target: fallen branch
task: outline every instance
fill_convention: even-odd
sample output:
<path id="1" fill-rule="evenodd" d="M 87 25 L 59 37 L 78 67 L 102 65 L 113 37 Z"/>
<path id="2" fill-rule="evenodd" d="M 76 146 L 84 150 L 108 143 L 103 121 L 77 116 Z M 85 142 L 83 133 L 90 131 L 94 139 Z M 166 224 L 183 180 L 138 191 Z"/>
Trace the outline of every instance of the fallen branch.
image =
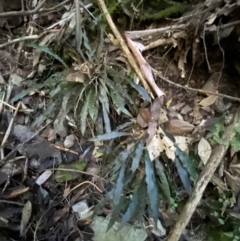
<path id="1" fill-rule="evenodd" d="M 232 100 L 240 102 L 240 98 L 235 97 L 219 93 L 208 91 L 200 89 L 196 89 L 191 87 L 181 85 L 174 82 L 163 76 L 159 72 L 154 69 L 153 68 L 153 72 L 158 76 L 164 81 L 170 84 L 180 88 L 188 90 L 197 92 L 198 93 L 209 95 L 213 95 L 226 98 Z"/>
<path id="2" fill-rule="evenodd" d="M 27 11 L 15 11 L 0 13 L 0 18 L 5 18 L 17 16 L 27 16 L 38 13 L 44 4 L 45 4 L 46 0 L 43 0 L 43 1 L 39 3 L 39 4 L 35 9 Z"/>
<path id="3" fill-rule="evenodd" d="M 0 18 L 6 18 L 18 16 L 29 16 L 38 13 L 42 13 L 49 12 L 55 10 L 69 2 L 70 2 L 70 0 L 66 0 L 59 4 L 51 8 L 42 8 L 46 1 L 47 0 L 43 0 L 43 1 L 39 3 L 39 4 L 35 9 L 26 11 L 12 11 L 8 12 L 0 13 Z"/>
<path id="4" fill-rule="evenodd" d="M 196 208 L 202 197 L 203 193 L 209 182 L 212 178 L 216 169 L 224 157 L 229 147 L 231 141 L 235 134 L 235 130 L 234 129 L 240 121 L 240 107 L 236 113 L 233 122 L 226 130 L 224 134 L 222 139 L 225 141 L 226 145 L 218 145 L 213 151 L 208 162 L 204 167 L 195 185 L 192 193 L 188 201 L 185 205 L 175 225 L 171 231 L 168 237 L 167 241 L 178 241 L 182 233 L 187 225 L 193 214 Z"/>
<path id="5" fill-rule="evenodd" d="M 115 36 L 119 42 L 128 60 L 136 73 L 140 79 L 144 87 L 151 95 L 153 98 L 153 95 L 149 86 L 139 68 L 132 54 L 128 48 L 125 42 L 115 25 L 113 21 L 103 0 L 97 0 L 99 7 L 101 10 L 105 15 L 107 21 Z"/>
<path id="6" fill-rule="evenodd" d="M 167 31 L 179 31 L 184 30 L 187 26 L 187 24 L 182 24 L 180 25 L 174 25 L 166 27 L 159 28 L 155 29 L 144 30 L 134 31 L 127 31 L 126 34 L 130 39 L 136 39 L 145 37 L 152 36 L 156 35 L 160 33 L 165 33 Z"/>
<path id="7" fill-rule="evenodd" d="M 30 36 L 26 36 L 15 39 L 0 45 L 0 49 L 13 44 L 24 41 L 28 40 L 32 40 L 39 39 L 39 38 L 43 36 L 41 35 L 32 35 Z"/>

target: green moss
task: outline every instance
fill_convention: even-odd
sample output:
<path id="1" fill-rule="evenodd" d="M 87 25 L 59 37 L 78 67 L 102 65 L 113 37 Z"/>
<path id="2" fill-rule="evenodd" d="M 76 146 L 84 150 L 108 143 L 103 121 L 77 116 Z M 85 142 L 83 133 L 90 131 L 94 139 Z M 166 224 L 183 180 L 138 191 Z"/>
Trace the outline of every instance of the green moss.
<path id="1" fill-rule="evenodd" d="M 152 9 L 148 9 L 146 12 L 141 15 L 140 19 L 143 20 L 149 20 L 147 19 L 157 20 L 163 18 L 170 17 L 174 15 L 176 15 L 180 13 L 183 13 L 191 9 L 191 7 L 189 4 L 179 3 L 175 2 L 172 6 L 169 6 L 163 9 L 160 8 L 158 11 Z"/>
<path id="2" fill-rule="evenodd" d="M 66 171 L 62 170 L 57 170 L 54 177 L 56 182 L 64 182 L 76 179 L 80 177 L 81 175 L 81 173 L 75 172 Z M 61 164 L 59 167 L 59 169 L 71 169 L 75 170 L 82 171 L 84 170 L 87 164 L 84 160 L 78 160 L 78 161 L 68 164 Z"/>

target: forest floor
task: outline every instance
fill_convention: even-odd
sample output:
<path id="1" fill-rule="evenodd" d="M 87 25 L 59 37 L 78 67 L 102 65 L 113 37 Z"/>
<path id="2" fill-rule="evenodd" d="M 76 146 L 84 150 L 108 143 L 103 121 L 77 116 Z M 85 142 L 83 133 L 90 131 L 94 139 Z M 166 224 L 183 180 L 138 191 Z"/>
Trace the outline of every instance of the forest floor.
<path id="1" fill-rule="evenodd" d="M 159 19 L 139 20 L 145 1 L 138 5 L 123 3 L 113 10 L 101 0 L 96 3 L 80 1 L 33 1 L 30 9 L 27 1 L 0 1 L 0 97 L 1 124 L 0 129 L 1 144 L 0 157 L 0 240 L 34 240 L 103 241 L 122 240 L 213 241 L 240 240 L 239 218 L 240 202 L 240 163 L 239 159 L 240 141 L 240 80 L 240 6 L 239 1 L 207 1 L 195 4 L 183 15 L 177 11 Z M 167 9 L 180 9 L 182 5 L 173 1 Z M 167 12 L 159 9 L 158 14 Z"/>

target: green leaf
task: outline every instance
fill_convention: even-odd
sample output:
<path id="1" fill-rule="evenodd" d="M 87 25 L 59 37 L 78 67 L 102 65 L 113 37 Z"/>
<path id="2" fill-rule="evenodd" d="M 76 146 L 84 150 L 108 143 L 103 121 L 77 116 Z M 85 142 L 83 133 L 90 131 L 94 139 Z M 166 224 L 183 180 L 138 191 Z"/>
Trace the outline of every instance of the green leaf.
<path id="1" fill-rule="evenodd" d="M 48 118 L 49 118 L 49 116 L 53 117 L 54 116 L 50 116 L 53 114 L 56 107 L 56 103 L 54 102 L 50 103 L 47 107 L 47 108 L 43 114 L 38 116 L 33 122 L 32 124 L 31 122 L 31 126 L 32 128 L 40 125 Z"/>
<path id="2" fill-rule="evenodd" d="M 110 221 L 109 221 L 107 229 L 106 233 L 107 232 L 112 228 L 115 223 L 115 222 L 117 219 L 121 211 L 121 208 L 123 204 L 124 198 L 125 200 L 125 195 L 123 195 L 120 200 L 117 206 L 114 207 L 113 210 Z"/>
<path id="3" fill-rule="evenodd" d="M 135 100 L 134 102 L 133 100 L 129 94 L 125 92 L 122 92 L 121 94 L 123 98 L 127 101 L 127 106 L 130 108 L 128 109 L 134 110 L 137 114 L 138 108 L 136 106 Z"/>
<path id="4" fill-rule="evenodd" d="M 80 102 L 82 101 L 82 96 L 84 92 L 85 94 L 85 91 L 88 86 L 89 85 L 86 85 L 81 87 L 79 95 L 78 95 L 76 103 L 74 109 L 74 115 L 77 119 L 78 118 L 77 114 L 77 110 Z"/>
<path id="5" fill-rule="evenodd" d="M 100 85 L 100 92 L 99 99 L 101 102 L 105 107 L 107 111 L 108 113 L 109 111 L 109 102 L 108 95 L 104 87 L 102 86 L 104 85 Z"/>
<path id="6" fill-rule="evenodd" d="M 151 103 L 151 98 L 145 89 L 141 86 L 134 83 L 134 82 L 127 78 L 127 80 L 126 78 L 127 82 L 129 82 L 132 87 L 137 90 L 140 95 L 146 100 Z"/>
<path id="7" fill-rule="evenodd" d="M 129 155 L 130 156 L 134 149 L 134 146 L 131 147 L 127 149 L 127 148 L 120 152 L 117 157 L 113 160 L 111 166 L 112 168 L 111 173 L 113 174 L 119 170 L 121 166 L 125 164 L 128 159 Z"/>
<path id="8" fill-rule="evenodd" d="M 105 127 L 105 129 L 106 133 L 110 133 L 111 131 L 111 127 L 110 122 L 109 115 L 104 105 L 102 105 L 103 116 Z"/>
<path id="9" fill-rule="evenodd" d="M 131 133 L 123 132 L 114 132 L 113 130 L 113 132 L 100 135 L 96 137 L 88 139 L 90 140 L 88 141 L 103 141 L 112 139 L 124 136 L 128 136 L 132 134 Z"/>
<path id="10" fill-rule="evenodd" d="M 97 100 L 96 98 L 97 94 L 96 90 L 95 88 L 91 88 L 90 92 L 89 93 L 89 103 L 88 110 L 89 116 L 90 116 L 93 121 L 94 119 L 95 111 Z"/>
<path id="11" fill-rule="evenodd" d="M 240 140 L 238 132 L 232 139 L 231 142 L 231 147 L 232 147 L 235 152 L 236 150 L 236 152 L 240 150 Z"/>
<path id="12" fill-rule="evenodd" d="M 238 124 L 239 125 L 234 128 L 237 133 L 240 133 L 240 125 Z"/>
<path id="13" fill-rule="evenodd" d="M 22 91 L 11 99 L 11 102 L 13 102 L 17 101 L 22 98 L 34 91 L 38 90 L 48 85 L 45 83 L 42 84 L 37 84 L 32 87 Z"/>
<path id="14" fill-rule="evenodd" d="M 122 218 L 121 224 L 120 225 L 118 229 L 118 231 L 122 229 L 122 228 L 134 215 L 136 211 L 138 206 L 138 201 L 143 198 L 139 195 L 141 194 L 139 190 L 141 189 L 139 188 L 141 187 L 137 186 L 134 188 L 133 195 L 132 199 L 130 203 L 131 204 L 129 204 L 127 209 Z"/>
<path id="15" fill-rule="evenodd" d="M 144 214 L 146 210 L 147 198 L 147 186 L 145 180 L 146 179 L 142 179 L 139 185 L 138 194 L 138 195 L 140 198 L 138 200 L 138 206 L 136 216 L 136 220 L 140 221 L 143 217 Z"/>
<path id="16" fill-rule="evenodd" d="M 120 197 L 121 199 L 122 192 L 124 185 L 124 177 L 125 171 L 125 167 L 124 163 L 121 167 L 117 181 L 116 186 L 114 190 L 113 203 L 115 207 L 120 201 Z"/>
<path id="17" fill-rule="evenodd" d="M 154 162 L 155 162 L 155 166 L 157 173 L 158 176 L 160 180 L 160 185 L 165 197 L 169 203 L 170 205 L 171 201 L 171 196 L 169 184 L 165 173 L 164 170 L 164 168 L 161 162 L 157 159 L 155 159 Z"/>
<path id="18" fill-rule="evenodd" d="M 132 126 L 133 122 L 125 122 L 125 123 L 118 126 L 115 130 L 116 131 L 118 131 L 126 128 L 127 127 L 131 128 L 131 124 Z"/>
<path id="19" fill-rule="evenodd" d="M 119 95 L 119 93 L 111 91 L 110 94 L 114 105 L 116 106 L 117 110 L 119 110 L 125 114 L 131 117 L 133 116 L 129 113 L 129 111 L 124 107 L 125 105 L 125 101 L 123 97 Z"/>
<path id="20" fill-rule="evenodd" d="M 185 189 L 189 195 L 191 194 L 192 190 L 191 182 L 189 178 L 188 174 L 186 170 L 182 165 L 178 157 L 176 157 L 175 160 L 174 160 L 181 180 L 183 184 Z"/>
<path id="21" fill-rule="evenodd" d="M 87 120 L 88 110 L 90 96 L 89 93 L 90 92 L 86 93 L 86 97 L 87 96 L 84 104 L 81 110 L 80 118 L 81 126 L 81 131 L 82 135 L 85 133 Z"/>
<path id="22" fill-rule="evenodd" d="M 158 217 L 158 194 L 157 185 L 156 181 L 155 176 L 153 165 L 150 159 L 149 154 L 147 150 L 145 150 L 144 155 L 145 165 L 146 179 L 148 196 L 149 198 L 151 215 L 155 223 L 155 225 L 157 225 Z"/>
<path id="23" fill-rule="evenodd" d="M 179 158 L 180 159 L 183 166 L 187 171 L 193 179 L 195 181 L 197 180 L 198 176 L 196 169 L 195 169 L 193 161 L 190 159 L 188 155 L 175 145 L 176 149 L 176 154 Z"/>
<path id="24" fill-rule="evenodd" d="M 31 44 L 27 44 L 27 46 L 32 47 L 48 54 L 57 60 L 64 65 L 64 67 L 68 69 L 68 67 L 66 63 L 57 55 L 50 50 L 47 46 L 39 45 L 38 45 L 34 43 L 29 43 Z"/>
<path id="25" fill-rule="evenodd" d="M 137 169 L 139 165 L 140 161 L 141 158 L 143 153 L 144 147 L 146 140 L 147 137 L 145 137 L 141 139 L 137 146 L 136 151 L 135 149 L 135 154 L 132 160 L 132 166 L 131 168 L 133 174 Z"/>
<path id="26" fill-rule="evenodd" d="M 88 59 L 91 63 L 95 52 L 95 49 L 92 49 L 90 45 L 88 37 L 86 32 L 85 29 L 82 30 L 83 44 L 85 48 L 85 53 L 88 57 Z"/>

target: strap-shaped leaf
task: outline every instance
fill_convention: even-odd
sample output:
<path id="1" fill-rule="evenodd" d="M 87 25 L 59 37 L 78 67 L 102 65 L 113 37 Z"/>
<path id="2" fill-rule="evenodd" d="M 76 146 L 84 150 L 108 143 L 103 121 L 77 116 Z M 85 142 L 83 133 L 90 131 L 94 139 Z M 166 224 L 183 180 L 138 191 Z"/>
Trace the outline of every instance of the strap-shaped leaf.
<path id="1" fill-rule="evenodd" d="M 144 214 L 146 210 L 147 198 L 148 194 L 147 196 L 147 185 L 145 181 L 145 179 L 142 179 L 139 185 L 138 193 L 139 193 L 140 198 L 138 200 L 138 206 L 136 216 L 136 220 L 140 221 L 143 217 Z"/>
<path id="2" fill-rule="evenodd" d="M 193 160 L 190 159 L 189 156 L 178 147 L 175 144 L 176 150 L 176 154 L 179 158 L 182 164 L 182 165 L 187 171 L 193 179 L 195 181 L 197 180 L 198 176 L 198 175 L 194 166 Z"/>
<path id="3" fill-rule="evenodd" d="M 155 223 L 155 225 L 157 225 L 158 215 L 158 192 L 153 165 L 150 159 L 149 154 L 147 150 L 146 149 L 144 153 L 145 167 L 146 176 L 147 188 L 148 196 L 150 205 L 150 209 L 151 215 Z"/>
<path id="4" fill-rule="evenodd" d="M 97 93 L 96 88 L 91 88 L 89 92 L 89 103 L 88 110 L 89 116 L 90 116 L 92 120 L 94 120 L 95 110 L 97 101 L 96 99 Z"/>
<path id="5" fill-rule="evenodd" d="M 27 95 L 34 91 L 35 91 L 44 87 L 48 85 L 45 83 L 42 84 L 37 84 L 32 87 L 22 91 L 18 94 L 14 96 L 11 100 L 11 102 L 13 102 L 17 101 Z"/>
<path id="6" fill-rule="evenodd" d="M 191 194 L 192 190 L 191 182 L 189 176 L 188 177 L 188 172 L 186 170 L 182 165 L 178 157 L 176 157 L 175 160 L 174 159 L 177 169 L 178 173 L 185 189 L 189 195 Z"/>
<path id="7" fill-rule="evenodd" d="M 164 168 L 161 162 L 157 159 L 155 159 L 154 162 L 155 162 L 155 166 L 158 176 L 160 180 L 160 186 L 163 192 L 165 197 L 169 203 L 170 205 L 171 201 L 171 196 L 169 184 L 165 173 L 164 170 Z"/>
<path id="8" fill-rule="evenodd" d="M 122 218 L 121 224 L 120 225 L 118 231 L 122 229 L 122 228 L 134 215 L 138 207 L 138 199 L 139 201 L 142 197 L 140 195 L 139 188 L 140 190 L 139 186 L 136 186 L 133 192 L 133 196 L 131 201 L 130 204 L 129 204 L 127 209 Z"/>
<path id="9" fill-rule="evenodd" d="M 114 190 L 113 203 L 115 207 L 118 203 L 119 203 L 121 195 L 122 195 L 122 191 L 124 186 L 124 182 L 125 166 L 126 168 L 125 164 L 123 164 L 120 170 L 116 185 L 115 189 Z"/>
<path id="10" fill-rule="evenodd" d="M 44 113 L 45 114 L 40 115 L 35 119 L 31 125 L 31 127 L 35 127 L 41 125 L 53 112 L 54 114 L 54 112 L 56 108 L 56 102 L 54 102 L 50 103 L 48 106 L 47 104 L 47 108 Z"/>
<path id="11" fill-rule="evenodd" d="M 113 130 L 113 132 L 100 135 L 96 137 L 88 139 L 90 140 L 88 141 L 103 141 L 112 139 L 124 136 L 128 136 L 132 134 L 131 133 L 123 132 L 114 132 Z"/>
<path id="12" fill-rule="evenodd" d="M 111 127 L 110 122 L 109 115 L 104 105 L 102 105 L 103 117 L 104 122 L 105 126 L 105 129 L 106 133 L 110 133 L 111 131 Z"/>
<path id="13" fill-rule="evenodd" d="M 125 149 L 119 153 L 117 157 L 112 161 L 112 168 L 111 173 L 113 174 L 119 170 L 121 166 L 125 164 L 128 159 L 130 155 L 134 150 L 134 146 L 131 147 L 127 149 Z"/>
<path id="14" fill-rule="evenodd" d="M 135 150 L 135 154 L 132 160 L 132 166 L 131 168 L 133 174 L 137 169 L 139 165 L 140 161 L 141 158 L 143 153 L 144 147 L 146 140 L 147 137 L 143 137 L 138 144 Z"/>
<path id="15" fill-rule="evenodd" d="M 127 78 L 126 80 L 133 88 L 137 90 L 138 93 L 146 100 L 151 103 L 151 98 L 148 94 L 146 90 L 141 86 L 134 83 L 134 82 Z"/>
<path id="16" fill-rule="evenodd" d="M 105 107 L 107 111 L 108 113 L 109 111 L 109 102 L 108 95 L 104 87 L 103 86 L 102 84 L 100 87 L 100 92 L 99 99 L 101 102 Z"/>
<path id="17" fill-rule="evenodd" d="M 41 45 L 38 45 L 34 43 L 30 43 L 26 46 L 32 47 L 48 54 L 57 60 L 64 65 L 64 68 L 65 66 L 68 70 L 68 67 L 66 63 L 56 54 L 46 46 L 44 45 L 45 46 Z"/>
<path id="18" fill-rule="evenodd" d="M 84 134 L 86 129 L 86 125 L 88 112 L 89 101 L 90 97 L 89 99 L 90 96 L 89 93 L 90 92 L 86 93 L 86 99 L 84 104 L 81 110 L 80 118 L 81 122 L 80 120 L 81 124 L 81 133 Z"/>
<path id="19" fill-rule="evenodd" d="M 96 103 L 93 115 L 93 119 L 92 119 L 95 124 L 96 121 L 98 116 L 99 108 L 99 101 L 96 101 Z"/>
<path id="20" fill-rule="evenodd" d="M 101 85 L 104 89 L 107 94 L 109 94 L 109 91 L 107 86 L 106 83 L 108 80 L 106 76 L 103 77 L 105 78 L 99 78 L 99 80 L 101 84 Z"/>
<path id="21" fill-rule="evenodd" d="M 125 107 L 125 103 L 126 105 L 124 98 L 122 96 L 121 97 L 119 93 L 111 91 L 110 93 L 113 103 L 117 109 L 118 110 L 119 110 L 125 114 L 131 117 L 133 116 L 129 113 L 129 112 Z"/>
<path id="22" fill-rule="evenodd" d="M 126 101 L 126 103 L 129 109 L 137 113 L 138 111 L 138 107 L 137 109 L 136 103 L 132 98 L 127 92 L 121 92 L 121 94 Z"/>
<path id="23" fill-rule="evenodd" d="M 108 224 L 107 231 L 105 232 L 108 232 L 113 226 L 119 215 L 121 211 L 122 206 L 125 198 L 125 195 L 123 195 L 120 200 L 118 204 L 118 205 L 113 208 L 113 212 L 112 212 L 110 220 Z"/>
<path id="24" fill-rule="evenodd" d="M 118 126 L 115 130 L 116 131 L 118 131 L 126 128 L 127 127 L 131 128 L 131 125 L 134 123 L 132 122 L 126 122 Z"/>

